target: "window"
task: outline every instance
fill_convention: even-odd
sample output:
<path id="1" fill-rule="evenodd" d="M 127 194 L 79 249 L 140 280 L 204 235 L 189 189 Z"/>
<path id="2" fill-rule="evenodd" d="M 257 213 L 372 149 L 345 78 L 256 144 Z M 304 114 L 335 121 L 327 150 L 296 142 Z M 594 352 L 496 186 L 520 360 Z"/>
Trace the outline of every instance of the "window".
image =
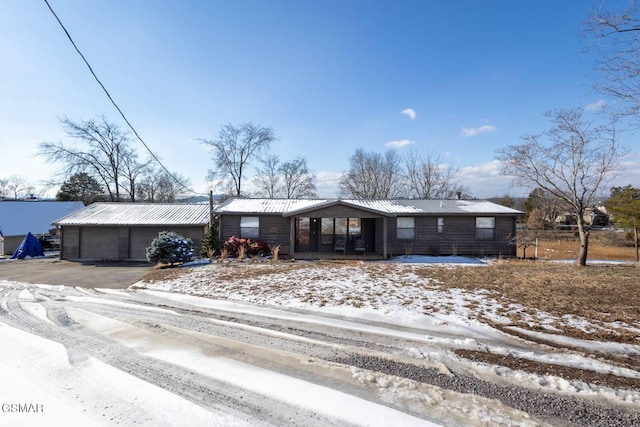
<path id="1" fill-rule="evenodd" d="M 349 218 L 348 221 L 348 233 L 350 237 L 350 240 L 354 239 L 361 236 L 361 227 L 360 218 Z"/>
<path id="2" fill-rule="evenodd" d="M 438 217 L 437 220 L 437 233 L 439 234 L 443 234 L 445 230 L 445 221 L 444 217 Z"/>
<path id="3" fill-rule="evenodd" d="M 321 245 L 333 245 L 334 241 L 334 218 L 321 218 Z"/>
<path id="4" fill-rule="evenodd" d="M 415 239 L 415 217 L 397 217 L 397 239 Z"/>
<path id="5" fill-rule="evenodd" d="M 335 235 L 338 236 L 343 236 L 346 240 L 347 230 L 347 218 L 335 218 Z"/>
<path id="6" fill-rule="evenodd" d="M 476 217 L 476 239 L 495 239 L 495 217 Z"/>
<path id="7" fill-rule="evenodd" d="M 297 225 L 296 230 L 296 244 L 302 246 L 309 245 L 310 241 L 310 217 L 298 217 L 296 220 Z"/>
<path id="8" fill-rule="evenodd" d="M 255 239 L 259 238 L 259 217 L 241 217 L 240 226 L 240 238 L 248 238 Z"/>

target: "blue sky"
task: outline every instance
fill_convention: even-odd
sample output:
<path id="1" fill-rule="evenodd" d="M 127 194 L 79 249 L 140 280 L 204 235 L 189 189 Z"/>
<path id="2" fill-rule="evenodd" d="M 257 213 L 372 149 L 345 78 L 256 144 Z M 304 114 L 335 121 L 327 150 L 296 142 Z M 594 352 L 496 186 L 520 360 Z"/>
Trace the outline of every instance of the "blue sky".
<path id="1" fill-rule="evenodd" d="M 215 138 L 222 124 L 249 121 L 272 128 L 278 138 L 271 151 L 285 161 L 303 154 L 318 177 L 319 196 L 335 197 L 337 179 L 348 167 L 348 158 L 360 147 L 382 153 L 395 144 L 400 153 L 410 149 L 439 154 L 460 169 L 459 178 L 475 197 L 528 194 L 528 190 L 510 187 L 510 178 L 498 175 L 496 149 L 520 142 L 521 135 L 541 132 L 550 126 L 542 114 L 554 108 L 588 107 L 603 100 L 590 89 L 593 53 L 585 52 L 588 42 L 579 31 L 589 12 L 598 6 L 599 0 L 548 1 L 348 1 L 282 1 L 48 0 L 83 53 L 141 136 L 169 169 L 192 179 L 196 192 L 207 192 L 205 177 L 212 164 L 209 151 L 198 139 Z M 34 156 L 41 141 L 68 141 L 58 120 L 62 115 L 77 120 L 103 115 L 124 127 L 124 123 L 84 65 L 43 1 L 0 0 L 0 142 L 2 161 L 1 178 L 19 174 L 32 181 L 48 178 L 60 169 Z M 619 183 L 640 185 L 640 153 L 632 138 L 626 143 L 633 148 Z"/>

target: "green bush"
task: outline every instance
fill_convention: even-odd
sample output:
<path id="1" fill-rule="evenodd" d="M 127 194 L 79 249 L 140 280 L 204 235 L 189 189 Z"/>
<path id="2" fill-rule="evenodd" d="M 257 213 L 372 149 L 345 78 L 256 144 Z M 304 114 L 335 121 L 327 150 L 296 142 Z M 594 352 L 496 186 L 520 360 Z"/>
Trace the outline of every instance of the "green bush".
<path id="1" fill-rule="evenodd" d="M 147 260 L 152 263 L 174 264 L 187 262 L 190 261 L 193 254 L 193 243 L 190 238 L 186 238 L 174 232 L 167 231 L 163 231 L 151 242 L 151 246 L 146 249 Z"/>
<path id="2" fill-rule="evenodd" d="M 214 226 L 209 228 L 202 241 L 202 248 L 199 254 L 203 257 L 207 257 L 211 258 L 219 253 L 221 246 L 221 242 L 218 236 L 218 232 L 216 224 L 214 222 Z"/>

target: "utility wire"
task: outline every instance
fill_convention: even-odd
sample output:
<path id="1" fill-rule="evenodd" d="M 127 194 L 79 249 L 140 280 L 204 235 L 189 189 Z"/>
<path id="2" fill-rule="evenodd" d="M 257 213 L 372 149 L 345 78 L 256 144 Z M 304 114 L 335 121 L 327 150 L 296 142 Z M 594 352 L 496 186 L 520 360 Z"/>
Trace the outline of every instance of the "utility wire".
<path id="1" fill-rule="evenodd" d="M 187 187 L 170 172 L 147 145 L 127 118 L 96 74 L 87 60 L 74 41 L 64 25 L 47 0 L 43 0 L 65 33 L 71 43 L 86 65 L 97 82 L 105 93 L 108 98 L 137 138 L 140 141 L 151 156 L 170 177 L 184 189 L 193 194 L 203 195 L 205 193 L 198 193 Z"/>

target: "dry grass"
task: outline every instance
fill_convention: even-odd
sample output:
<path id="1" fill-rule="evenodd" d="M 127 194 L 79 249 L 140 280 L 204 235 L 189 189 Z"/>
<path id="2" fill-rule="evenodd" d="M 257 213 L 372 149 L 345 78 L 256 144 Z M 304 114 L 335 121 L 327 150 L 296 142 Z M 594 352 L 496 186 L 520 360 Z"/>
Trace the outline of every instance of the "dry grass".
<path id="1" fill-rule="evenodd" d="M 625 233 L 603 232 L 592 232 L 590 235 L 588 254 L 588 259 L 635 261 L 635 250 L 631 242 L 625 239 Z M 546 232 L 543 237 L 539 240 L 538 249 L 538 258 L 551 260 L 564 259 L 573 259 L 577 258 L 580 245 L 578 238 L 571 233 L 565 232 Z M 526 248 L 526 254 L 527 258 L 534 258 L 534 246 Z M 523 252 L 522 248 L 518 248 L 517 253 L 518 257 L 523 257 Z"/>
<path id="2" fill-rule="evenodd" d="M 473 290 L 486 289 L 500 302 L 505 306 L 511 303 L 519 304 L 525 307 L 544 311 L 558 317 L 569 315 L 583 317 L 593 322 L 604 324 L 618 322 L 640 328 L 640 282 L 638 278 L 639 270 L 633 264 L 617 265 L 595 265 L 584 267 L 578 267 L 572 264 L 534 261 L 508 261 L 484 268 L 465 268 L 423 267 L 415 271 L 421 276 L 437 279 L 443 287 Z M 580 338 L 597 339 L 637 343 L 638 335 L 630 332 L 608 332 L 601 330 L 588 334 L 581 330 L 565 326 L 563 332 L 568 335 Z M 514 325 L 531 328 L 524 318 L 515 317 L 511 319 Z"/>

